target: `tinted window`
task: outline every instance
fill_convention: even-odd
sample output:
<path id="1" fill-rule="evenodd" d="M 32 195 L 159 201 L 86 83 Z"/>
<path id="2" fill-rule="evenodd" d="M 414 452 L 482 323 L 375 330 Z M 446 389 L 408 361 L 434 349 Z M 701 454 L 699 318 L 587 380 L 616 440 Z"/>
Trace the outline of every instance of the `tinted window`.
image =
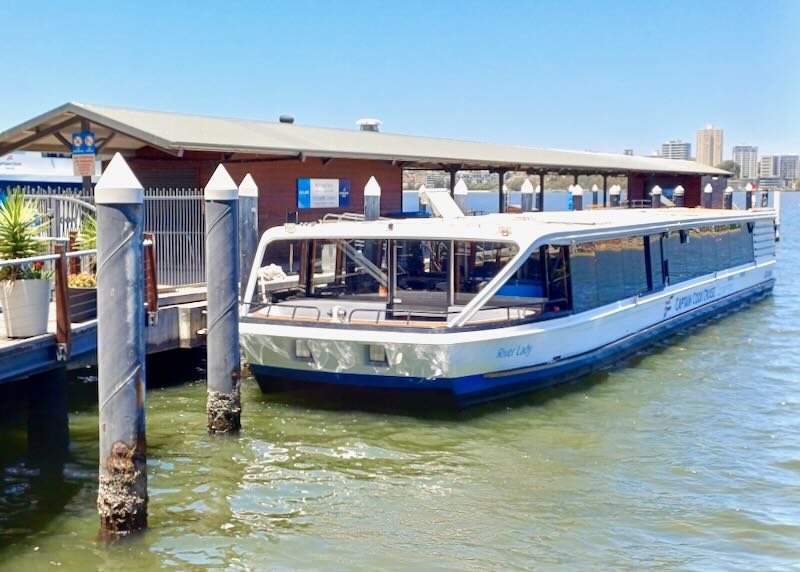
<path id="1" fill-rule="evenodd" d="M 674 284 L 737 266 L 754 262 L 752 234 L 747 225 L 737 223 L 735 224 L 701 227 L 694 229 L 671 232 L 664 241 L 664 256 L 667 261 L 669 283 Z"/>
<path id="2" fill-rule="evenodd" d="M 645 256 L 644 238 L 640 237 L 628 237 L 617 239 L 613 239 L 577 244 L 570 247 L 570 270 L 572 281 L 573 309 L 579 312 L 607 304 L 648 291 L 647 262 Z"/>
<path id="3" fill-rule="evenodd" d="M 648 237 L 649 243 L 650 271 L 652 279 L 652 283 L 651 285 L 653 290 L 660 290 L 664 285 L 662 257 L 661 235 L 652 235 Z"/>

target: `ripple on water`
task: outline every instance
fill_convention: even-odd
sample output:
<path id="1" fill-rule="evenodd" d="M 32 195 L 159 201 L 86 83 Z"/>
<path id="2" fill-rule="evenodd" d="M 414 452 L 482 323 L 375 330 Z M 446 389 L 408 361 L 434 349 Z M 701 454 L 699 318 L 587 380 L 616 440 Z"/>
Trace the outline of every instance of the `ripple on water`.
<path id="1" fill-rule="evenodd" d="M 775 297 L 672 339 L 616 369 L 593 376 L 569 389 L 546 392 L 456 415 L 420 416 L 315 408 L 262 395 L 250 381 L 243 384 L 244 432 L 237 438 L 213 438 L 205 434 L 205 387 L 199 382 L 164 388 L 148 392 L 148 428 L 151 531 L 135 541 L 110 549 L 94 544 L 97 418 L 94 403 L 77 407 L 71 417 L 72 458 L 61 478 L 43 475 L 25 461 L 24 427 L 0 435 L 0 530 L 0 571 L 51 569 L 57 562 L 64 569 L 269 570 L 459 570 L 596 569 L 733 570 L 788 569 L 800 562 L 800 397 L 796 373 L 800 368 L 800 259 L 800 194 L 785 197 L 784 240 L 779 249 L 781 267 Z"/>

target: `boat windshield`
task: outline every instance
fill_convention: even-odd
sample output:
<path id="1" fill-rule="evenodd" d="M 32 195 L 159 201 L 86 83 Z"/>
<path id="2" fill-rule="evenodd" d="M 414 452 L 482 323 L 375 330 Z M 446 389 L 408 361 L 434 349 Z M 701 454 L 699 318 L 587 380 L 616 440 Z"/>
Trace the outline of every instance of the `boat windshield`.
<path id="1" fill-rule="evenodd" d="M 387 325 L 442 327 L 479 293 L 518 252 L 518 246 L 513 242 L 404 239 L 366 239 L 327 238 L 321 239 L 276 240 L 269 242 L 255 274 L 255 287 L 248 305 L 248 317 L 269 319 Z M 476 315 L 471 322 L 527 318 L 537 311 L 530 306 L 541 300 L 543 286 L 539 268 L 527 268 L 511 283 L 505 286 Z"/>

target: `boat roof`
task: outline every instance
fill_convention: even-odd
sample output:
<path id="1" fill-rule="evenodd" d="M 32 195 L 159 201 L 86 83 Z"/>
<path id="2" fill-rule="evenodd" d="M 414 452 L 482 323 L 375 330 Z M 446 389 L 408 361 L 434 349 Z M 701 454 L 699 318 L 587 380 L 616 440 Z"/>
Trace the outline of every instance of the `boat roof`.
<path id="1" fill-rule="evenodd" d="M 88 119 L 105 154 L 120 152 L 129 154 L 142 147 L 149 146 L 180 157 L 184 151 L 197 151 L 264 155 L 385 160 L 399 162 L 406 168 L 441 168 L 455 165 L 462 169 L 497 169 L 615 174 L 632 173 L 731 176 L 727 171 L 694 161 L 569 150 L 536 148 L 451 139 L 336 128 L 329 128 L 227 117 L 216 117 L 135 109 L 69 102 L 0 133 L 0 154 L 19 149 L 64 152 L 62 131 L 76 130 L 81 119 Z"/>
<path id="2" fill-rule="evenodd" d="M 518 243 L 522 246 L 546 240 L 555 244 L 579 240 L 676 230 L 701 226 L 726 224 L 763 219 L 775 219 L 774 209 L 730 210 L 694 208 L 640 209 L 600 209 L 596 210 L 490 214 L 455 218 L 436 218 L 380 219 L 376 221 L 352 221 L 288 224 L 270 229 L 264 235 L 271 239 L 379 238 L 501 241 Z"/>

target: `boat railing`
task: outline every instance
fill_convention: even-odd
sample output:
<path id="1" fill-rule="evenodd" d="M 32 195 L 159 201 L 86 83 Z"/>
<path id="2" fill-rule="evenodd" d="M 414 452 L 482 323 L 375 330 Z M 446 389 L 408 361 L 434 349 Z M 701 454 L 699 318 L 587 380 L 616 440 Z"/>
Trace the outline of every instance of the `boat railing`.
<path id="1" fill-rule="evenodd" d="M 401 326 L 428 327 L 441 327 L 447 324 L 450 318 L 461 313 L 462 308 L 437 310 L 425 309 L 417 309 L 412 307 L 394 308 L 383 307 L 377 308 L 349 308 L 342 306 L 329 308 L 325 316 L 319 307 L 311 305 L 289 304 L 275 304 L 267 303 L 255 312 L 250 313 L 249 317 L 263 319 L 297 321 L 316 323 L 327 322 L 354 325 Z M 508 322 L 524 320 L 536 316 L 542 316 L 545 309 L 545 303 L 538 302 L 529 304 L 500 305 L 483 307 L 470 323 Z"/>
<path id="2" fill-rule="evenodd" d="M 266 312 L 259 317 L 268 318 L 288 318 L 292 320 L 296 320 L 298 310 L 309 310 L 316 314 L 316 315 L 313 321 L 318 322 L 321 320 L 322 315 L 320 310 L 317 306 L 303 305 L 290 305 L 269 304 L 265 305 Z M 291 308 L 292 312 L 288 316 L 284 315 L 271 315 L 271 313 L 274 308 L 278 308 L 282 310 L 287 310 Z"/>
<path id="3" fill-rule="evenodd" d="M 342 213 L 327 213 L 322 217 L 321 222 L 325 223 L 338 222 L 357 222 L 364 221 L 365 217 L 363 213 L 351 212 L 344 212 Z M 379 220 L 391 220 L 387 217 L 379 217 Z"/>

